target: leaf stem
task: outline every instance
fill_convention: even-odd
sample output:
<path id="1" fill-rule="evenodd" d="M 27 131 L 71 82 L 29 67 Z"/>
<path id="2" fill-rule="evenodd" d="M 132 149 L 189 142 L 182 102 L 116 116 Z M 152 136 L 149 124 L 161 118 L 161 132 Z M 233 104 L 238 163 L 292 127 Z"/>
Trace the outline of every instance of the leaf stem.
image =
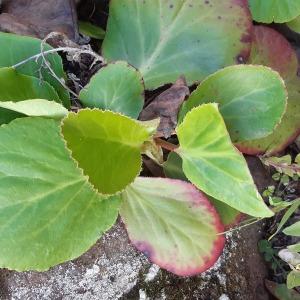
<path id="1" fill-rule="evenodd" d="M 159 138 L 156 138 L 154 139 L 157 145 L 160 146 L 165 149 L 172 152 L 176 150 L 179 146 L 177 145 L 175 145 L 164 140 Z"/>

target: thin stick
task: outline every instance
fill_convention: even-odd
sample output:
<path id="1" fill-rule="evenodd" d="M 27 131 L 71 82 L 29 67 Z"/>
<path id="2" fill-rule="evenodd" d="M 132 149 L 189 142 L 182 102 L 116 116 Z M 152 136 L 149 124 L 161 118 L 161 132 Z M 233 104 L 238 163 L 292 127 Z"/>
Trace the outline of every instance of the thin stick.
<path id="1" fill-rule="evenodd" d="M 12 68 L 17 68 L 29 62 L 29 61 L 36 60 L 44 56 L 46 56 L 50 54 L 60 52 L 77 53 L 84 54 L 88 54 L 96 58 L 97 58 L 98 61 L 104 62 L 104 60 L 101 56 L 90 50 L 87 50 L 69 47 L 61 47 L 57 48 L 44 51 L 43 53 L 39 53 L 24 60 L 12 66 Z"/>
<path id="2" fill-rule="evenodd" d="M 44 52 L 44 46 L 48 37 L 48 36 L 42 41 L 41 46 L 41 53 L 40 53 L 43 60 L 43 62 L 48 69 L 52 76 L 53 77 L 68 91 L 74 96 L 77 98 L 80 96 L 78 95 L 74 92 L 65 84 L 64 80 L 59 78 L 56 74 L 52 68 L 50 64 L 45 57 Z"/>
<path id="3" fill-rule="evenodd" d="M 259 218 L 254 221 L 241 226 L 238 226 L 227 231 L 216 234 L 218 235 L 222 235 L 238 230 L 243 228 L 254 224 L 260 221 L 264 220 L 264 218 Z"/>
<path id="4" fill-rule="evenodd" d="M 156 138 L 154 139 L 157 145 L 162 147 L 163 148 L 172 152 L 176 150 L 179 146 L 173 144 L 159 138 Z"/>

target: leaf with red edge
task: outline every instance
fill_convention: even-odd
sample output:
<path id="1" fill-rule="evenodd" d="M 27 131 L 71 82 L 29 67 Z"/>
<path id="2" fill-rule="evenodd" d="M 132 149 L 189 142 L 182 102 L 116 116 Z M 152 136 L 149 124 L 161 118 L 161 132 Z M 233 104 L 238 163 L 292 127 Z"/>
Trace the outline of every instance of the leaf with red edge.
<path id="1" fill-rule="evenodd" d="M 255 26 L 254 35 L 254 41 L 249 63 L 254 64 L 262 64 L 270 67 L 280 73 L 280 74 L 286 82 L 288 93 L 288 100 L 286 113 L 283 117 L 279 126 L 275 129 L 274 133 L 264 138 L 249 141 L 236 144 L 237 147 L 244 153 L 252 155 L 256 155 L 266 153 L 270 155 L 276 154 L 286 148 L 289 144 L 293 142 L 300 132 L 300 80 L 297 76 L 297 72 L 298 64 L 297 57 L 295 52 L 287 40 L 278 32 L 270 28 L 263 26 Z"/>
<path id="2" fill-rule="evenodd" d="M 163 178 L 152 178 L 138 177 L 132 185 L 126 188 L 122 195 L 124 202 L 120 212 L 122 218 L 125 223 L 130 238 L 135 247 L 146 254 L 152 262 L 173 273 L 182 276 L 189 276 L 198 274 L 210 268 L 216 261 L 220 255 L 224 246 L 225 238 L 220 234 L 224 229 L 217 212 L 204 195 L 191 184 L 183 181 Z"/>
<path id="3" fill-rule="evenodd" d="M 238 224 L 242 220 L 245 215 L 237 210 L 226 204 L 211 197 L 206 195 L 209 200 L 214 206 L 220 216 L 221 220 L 225 227 L 226 230 Z M 178 179 L 188 181 L 182 169 L 182 158 L 175 152 L 170 152 L 167 160 L 163 165 L 164 172 L 167 178 Z"/>

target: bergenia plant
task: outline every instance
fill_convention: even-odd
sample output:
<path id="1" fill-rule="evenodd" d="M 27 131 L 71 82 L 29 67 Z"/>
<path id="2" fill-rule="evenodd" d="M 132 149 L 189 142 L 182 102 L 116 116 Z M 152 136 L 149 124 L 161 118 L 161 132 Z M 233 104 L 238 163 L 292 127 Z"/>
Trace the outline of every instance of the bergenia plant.
<path id="1" fill-rule="evenodd" d="M 276 126 L 299 128 L 298 120 L 288 118 L 287 92 L 284 74 L 265 59 L 268 55 L 258 50 L 265 39 L 260 40 L 260 32 L 267 35 L 270 28 L 253 27 L 247 1 L 241 0 L 220 1 L 216 0 L 205 1 L 191 0 L 154 1 L 111 0 L 107 32 L 102 47 L 102 54 L 106 63 L 80 92 L 79 97 L 83 108 L 70 111 L 70 96 L 61 82 L 66 78 L 60 57 L 50 46 L 45 46 L 41 55 L 41 40 L 0 33 L 0 121 L 2 125 L 0 129 L 0 266 L 17 270 L 44 270 L 79 256 L 90 248 L 102 234 L 114 224 L 119 213 L 126 227 L 131 242 L 153 262 L 167 270 L 181 276 L 195 275 L 211 267 L 222 253 L 225 228 L 236 221 L 242 213 L 258 218 L 272 217 L 273 213 L 266 205 L 257 190 L 242 153 L 236 148 L 256 151 L 257 141 L 274 135 Z M 156 113 L 152 119 L 143 118 L 144 92 L 176 81 L 180 77 L 185 79 L 188 86 L 200 83 L 196 89 L 182 105 L 177 116 L 170 121 L 172 139 L 162 137 L 160 129 L 164 113 Z M 166 174 L 164 178 L 140 176 L 145 155 L 162 165 Z M 258 147 L 261 154 L 291 140 L 290 131 L 283 129 L 279 138 L 273 138 L 274 147 Z M 295 72 L 292 62 L 288 74 Z M 182 101 L 189 92 L 186 86 Z"/>

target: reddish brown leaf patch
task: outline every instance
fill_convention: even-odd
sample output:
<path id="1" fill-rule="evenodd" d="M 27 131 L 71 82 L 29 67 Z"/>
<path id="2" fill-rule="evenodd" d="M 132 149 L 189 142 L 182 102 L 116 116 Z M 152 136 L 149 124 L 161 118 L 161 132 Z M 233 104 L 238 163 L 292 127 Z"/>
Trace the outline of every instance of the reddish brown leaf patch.
<path id="1" fill-rule="evenodd" d="M 160 118 L 160 123 L 158 129 L 158 133 L 163 135 L 166 138 L 170 137 L 175 128 L 177 124 L 177 116 L 181 105 L 185 99 L 190 93 L 185 80 L 182 76 L 171 87 L 158 96 L 141 112 L 140 116 L 140 120 L 144 121 L 154 119 L 158 117 Z"/>
<path id="2" fill-rule="evenodd" d="M 48 34 L 54 31 L 62 33 L 66 35 L 73 40 L 78 40 L 77 17 L 75 7 L 75 2 L 72 0 L 50 0 L 46 1 L 42 0 L 4 0 L 2 6 L 2 13 L 0 16 L 0 30 L 2 31 L 14 33 L 22 35 L 28 35 L 40 38 L 44 38 Z"/>

